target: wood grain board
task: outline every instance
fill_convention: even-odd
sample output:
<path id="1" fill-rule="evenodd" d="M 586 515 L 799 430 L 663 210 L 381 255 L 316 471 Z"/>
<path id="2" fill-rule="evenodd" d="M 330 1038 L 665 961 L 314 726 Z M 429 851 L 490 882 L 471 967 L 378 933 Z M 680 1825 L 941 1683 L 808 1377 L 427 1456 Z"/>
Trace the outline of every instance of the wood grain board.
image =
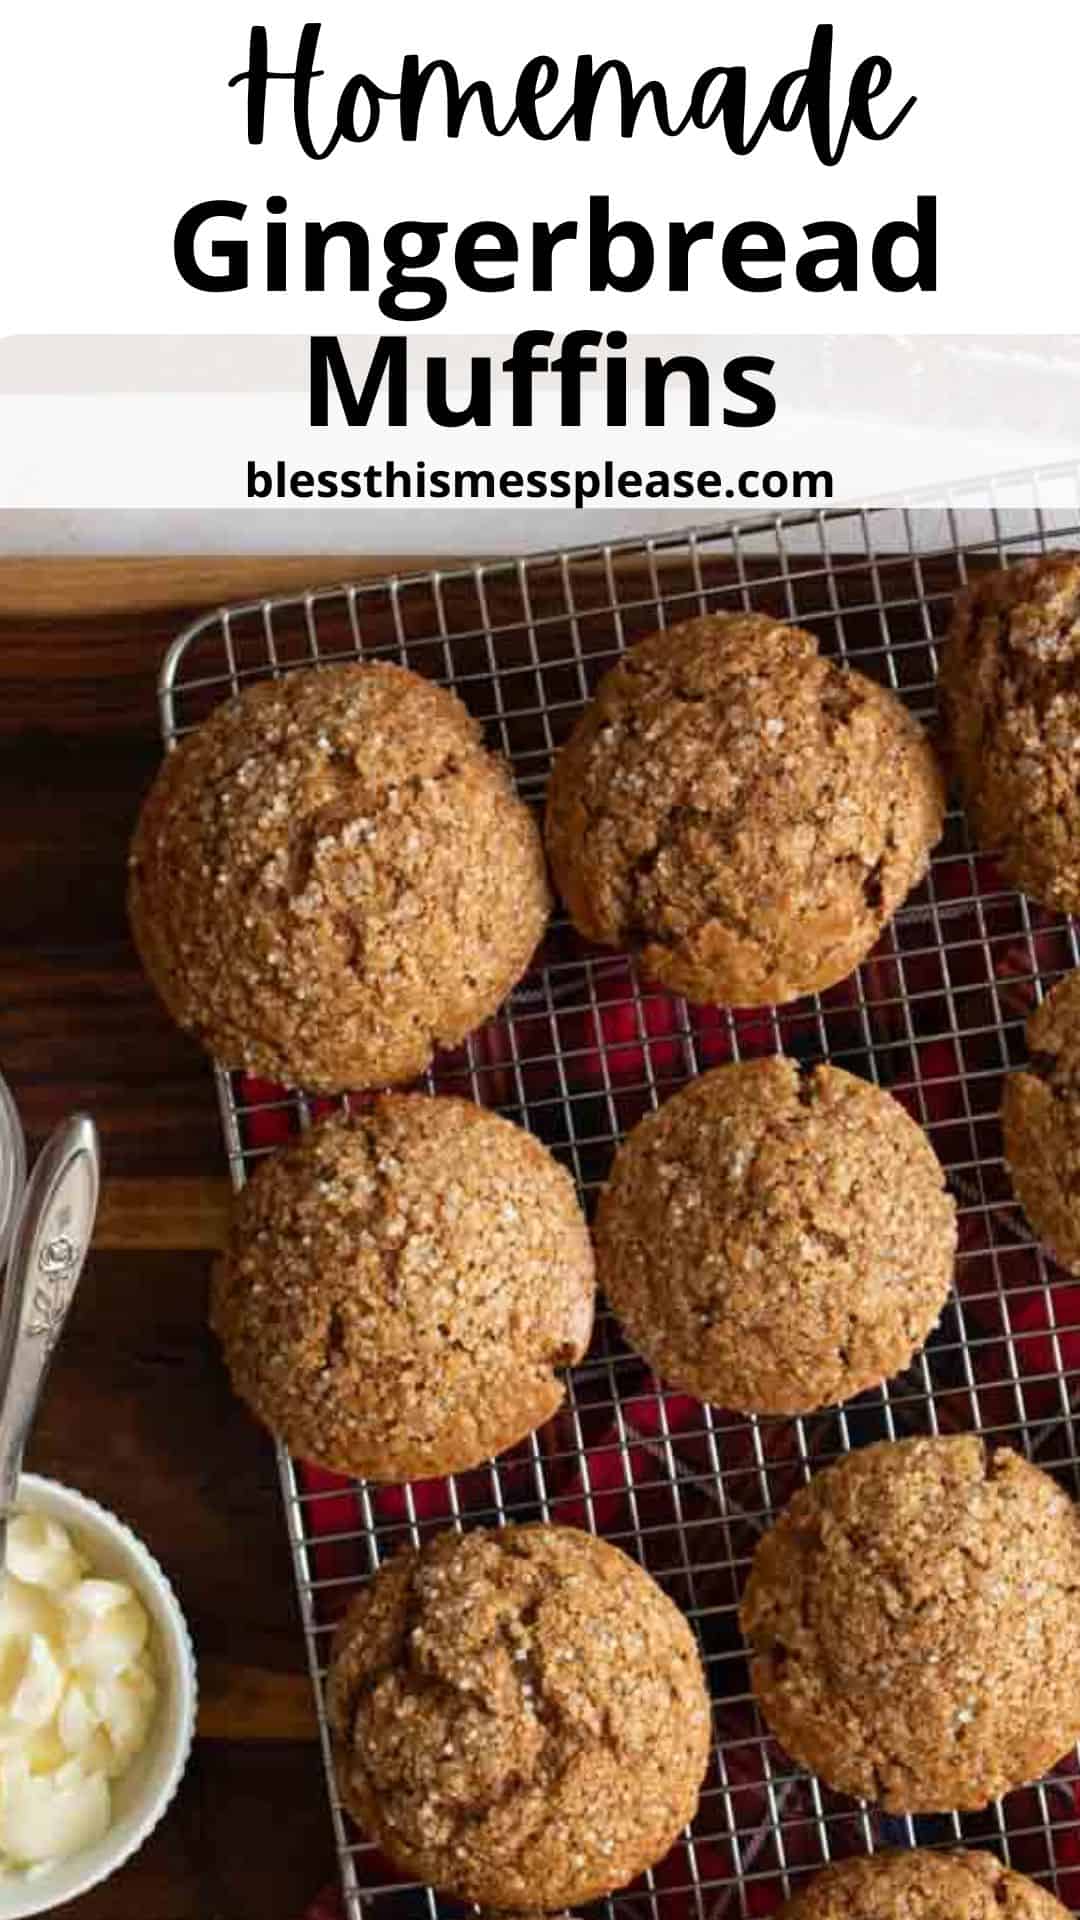
<path id="1" fill-rule="evenodd" d="M 80 625 L 108 614 L 163 613 L 182 608 L 200 609 L 279 592 L 299 592 L 399 571 L 424 570 L 440 563 L 436 559 L 415 556 L 368 558 L 340 554 L 325 556 L 214 556 L 195 559 L 142 557 L 34 558 L 0 560 L 0 618 L 15 620 L 71 620 Z"/>

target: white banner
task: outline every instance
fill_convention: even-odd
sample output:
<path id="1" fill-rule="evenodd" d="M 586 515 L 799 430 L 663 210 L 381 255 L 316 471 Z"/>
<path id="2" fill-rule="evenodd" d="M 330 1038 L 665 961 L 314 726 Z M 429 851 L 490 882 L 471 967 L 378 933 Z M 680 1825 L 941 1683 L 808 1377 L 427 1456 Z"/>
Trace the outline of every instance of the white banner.
<path id="1" fill-rule="evenodd" d="M 906 495 L 916 486 L 1080 452 L 1073 335 L 1080 307 L 1071 200 L 1080 12 L 1067 0 L 971 11 L 918 0 L 890 9 L 839 0 L 822 19 L 794 0 L 743 10 L 677 1 L 660 12 L 557 0 L 540 13 L 485 0 L 458 9 L 412 0 L 393 9 L 274 0 L 250 7 L 196 0 L 171 13 L 137 0 L 39 0 L 7 11 L 0 74 L 0 506 L 390 505 L 374 485 L 340 478 L 398 462 L 427 506 L 757 505 Z M 474 498 L 455 475 L 476 469 L 496 475 Z M 419 487 L 422 465 L 448 474 L 446 493 Z"/>

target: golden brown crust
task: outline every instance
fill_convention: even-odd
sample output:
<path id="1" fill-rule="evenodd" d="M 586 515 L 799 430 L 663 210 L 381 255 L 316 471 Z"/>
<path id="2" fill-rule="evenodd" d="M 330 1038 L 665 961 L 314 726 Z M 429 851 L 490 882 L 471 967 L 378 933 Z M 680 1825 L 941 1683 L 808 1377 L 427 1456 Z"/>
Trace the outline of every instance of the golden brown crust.
<path id="1" fill-rule="evenodd" d="M 1053 1479 L 1005 1448 L 988 1453 L 975 1435 L 880 1443 L 840 1460 L 797 1494 L 757 1549 L 741 1609 L 742 1627 L 752 1647 L 752 1684 L 768 1724 L 787 1751 L 838 1791 L 874 1799 L 893 1813 L 973 1810 L 1046 1771 L 1075 1741 L 1080 1730 L 1080 1636 L 1075 1632 L 1080 1591 L 1080 1515 Z"/>
<path id="2" fill-rule="evenodd" d="M 215 1274 L 211 1314 L 237 1391 L 294 1453 L 342 1472 L 393 1482 L 468 1469 L 523 1438 L 561 1405 L 564 1389 L 556 1370 L 580 1359 L 589 1343 L 594 1305 L 593 1255 L 571 1179 L 534 1136 L 465 1100 L 402 1094 L 381 1096 L 347 1122 L 332 1118 L 260 1165 L 236 1201 L 228 1248 Z"/>
<path id="3" fill-rule="evenodd" d="M 335 1640 L 327 1695 L 341 1789 L 361 1828 L 397 1866 L 449 1894 L 496 1908 L 555 1908 L 587 1902 L 624 1885 L 665 1854 L 695 1811 L 711 1740 L 709 1704 L 693 1634 L 675 1607 L 643 1570 L 613 1546 L 572 1528 L 534 1526 L 443 1535 L 385 1567 L 356 1599 Z"/>
<path id="4" fill-rule="evenodd" d="M 953 768 L 979 843 L 1000 853 L 1004 874 L 1040 902 L 1072 912 L 1080 910 L 1080 789 L 1076 776 L 1080 713 L 1080 558 L 1062 552 L 985 574 L 957 602 L 942 659 L 939 694 Z"/>
<path id="5" fill-rule="evenodd" d="M 1067 1920 L 1066 1911 L 1053 1896 L 1027 1877 L 1004 1867 L 993 1855 L 981 1851 L 944 1853 L 918 1849 L 849 1859 L 824 1869 L 781 1908 L 776 1920 L 1003 1920 Z"/>
<path id="6" fill-rule="evenodd" d="M 543 931 L 549 903 L 542 848 L 531 814 L 515 797 L 504 764 L 481 749 L 476 723 L 452 694 L 395 665 L 370 663 L 302 671 L 254 685 L 218 708 L 164 763 L 143 807 L 133 843 L 129 895 L 132 926 L 145 968 L 172 1015 L 225 1064 L 327 1092 L 404 1081 L 425 1070 L 436 1046 L 455 1044 L 492 1012 L 524 970 Z"/>
<path id="7" fill-rule="evenodd" d="M 793 1061 L 772 1058 L 722 1067 L 703 1076 L 640 1122 L 619 1150 L 597 1212 L 598 1282 L 634 1345 L 672 1385 L 738 1411 L 793 1415 L 850 1397 L 905 1367 L 937 1321 L 949 1289 L 956 1241 L 955 1212 L 938 1162 L 922 1131 L 888 1093 L 828 1065 L 801 1077 Z"/>
<path id="8" fill-rule="evenodd" d="M 548 796 L 546 835 L 555 879 L 575 925 L 591 941 L 636 950 L 647 973 L 693 1000 L 743 1005 L 783 1002 L 843 979 L 870 950 L 889 918 L 924 873 L 943 820 L 942 778 L 922 729 L 891 692 L 820 657 L 812 635 L 757 615 L 712 615 L 641 640 L 605 677 L 555 764 Z"/>
<path id="9" fill-rule="evenodd" d="M 1006 1080 L 1002 1116 L 1005 1156 L 1016 1194 L 1034 1230 L 1061 1263 L 1072 1272 L 1080 1274 L 1080 971 L 1075 971 L 1060 981 L 1028 1021 L 1026 1032 L 1031 1058 L 1029 1066 L 1010 1075 Z"/>

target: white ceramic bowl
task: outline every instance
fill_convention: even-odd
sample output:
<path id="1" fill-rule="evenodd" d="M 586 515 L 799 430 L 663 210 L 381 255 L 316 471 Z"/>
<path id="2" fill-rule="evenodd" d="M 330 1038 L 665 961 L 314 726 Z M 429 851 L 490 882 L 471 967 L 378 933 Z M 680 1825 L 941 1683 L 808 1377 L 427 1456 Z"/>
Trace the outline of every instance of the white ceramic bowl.
<path id="1" fill-rule="evenodd" d="M 191 1749 L 197 1701 L 196 1669 L 190 1637 L 174 1591 L 156 1560 L 125 1524 L 88 1497 L 41 1476 L 23 1474 L 19 1490 L 19 1506 L 54 1518 L 70 1531 L 97 1573 L 127 1582 L 137 1593 L 149 1614 L 160 1695 L 147 1743 L 123 1776 L 112 1783 L 113 1820 L 103 1840 L 31 1877 L 19 1875 L 0 1879 L 0 1920 L 22 1920 L 68 1902 L 106 1879 L 134 1854 L 156 1826 L 175 1795 Z"/>
<path id="2" fill-rule="evenodd" d="M 25 1141 L 16 1108 L 5 1082 L 0 1076 L 0 1270 L 2 1270 L 8 1247 L 15 1214 L 25 1181 L 26 1171 Z"/>

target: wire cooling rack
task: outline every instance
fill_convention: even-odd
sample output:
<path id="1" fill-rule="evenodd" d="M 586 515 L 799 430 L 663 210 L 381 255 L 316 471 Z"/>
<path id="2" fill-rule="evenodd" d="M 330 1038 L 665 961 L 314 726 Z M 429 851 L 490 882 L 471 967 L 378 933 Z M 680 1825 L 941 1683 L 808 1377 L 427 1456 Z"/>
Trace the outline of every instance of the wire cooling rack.
<path id="1" fill-rule="evenodd" d="M 819 996 L 763 1013 L 694 1008 L 641 982 L 625 957 L 586 949 L 561 918 L 506 1007 L 461 1049 L 440 1058 L 424 1084 L 432 1091 L 464 1093 L 532 1128 L 572 1170 L 588 1205 L 618 1141 L 643 1112 L 711 1064 L 782 1049 L 805 1063 L 827 1058 L 890 1088 L 928 1130 L 960 1206 L 960 1246 L 953 1297 L 925 1352 L 903 1376 L 839 1409 L 801 1420 L 746 1420 L 663 1391 L 602 1314 L 590 1353 L 569 1381 L 566 1408 L 531 1440 L 480 1471 L 391 1492 L 333 1478 L 278 1456 L 299 1600 L 318 1708 L 347 1913 L 355 1920 L 369 1900 L 401 1920 L 445 1910 L 435 1895 L 401 1883 L 353 1828 L 335 1792 L 321 1691 L 331 1628 L 355 1586 L 401 1544 L 444 1526 L 548 1518 L 599 1530 L 636 1556 L 680 1603 L 697 1630 L 714 1700 L 714 1753 L 695 1825 L 664 1863 L 610 1903 L 613 1913 L 666 1920 L 769 1913 L 804 1873 L 835 1857 L 888 1844 L 983 1843 L 1080 1906 L 1080 1771 L 1074 1754 L 1049 1778 L 977 1816 L 895 1820 L 836 1796 L 795 1768 L 768 1735 L 751 1699 L 735 1607 L 759 1533 L 808 1475 L 843 1451 L 886 1436 L 970 1429 L 1019 1448 L 1080 1494 L 1072 1415 L 1080 1380 L 1080 1292 L 1033 1247 L 1004 1173 L 997 1116 L 1003 1072 L 1023 1058 L 1023 1021 L 1048 985 L 1079 958 L 1073 927 L 1008 890 L 953 811 L 929 875 L 854 978 Z M 891 686 L 926 720 L 933 716 L 936 649 L 955 593 L 974 569 L 1080 539 L 1078 477 L 1056 473 L 1049 507 L 1035 477 L 1011 483 L 999 508 L 928 514 L 818 513 L 381 581 L 232 608 L 192 626 L 171 648 L 160 677 L 161 718 L 167 746 L 250 679 L 345 657 L 395 658 L 454 687 L 512 762 L 522 795 L 540 802 L 551 756 L 601 673 L 634 637 L 698 612 L 745 607 L 806 624 L 827 650 Z M 318 1110 L 301 1094 L 218 1072 L 225 1139 L 233 1181 Z"/>

